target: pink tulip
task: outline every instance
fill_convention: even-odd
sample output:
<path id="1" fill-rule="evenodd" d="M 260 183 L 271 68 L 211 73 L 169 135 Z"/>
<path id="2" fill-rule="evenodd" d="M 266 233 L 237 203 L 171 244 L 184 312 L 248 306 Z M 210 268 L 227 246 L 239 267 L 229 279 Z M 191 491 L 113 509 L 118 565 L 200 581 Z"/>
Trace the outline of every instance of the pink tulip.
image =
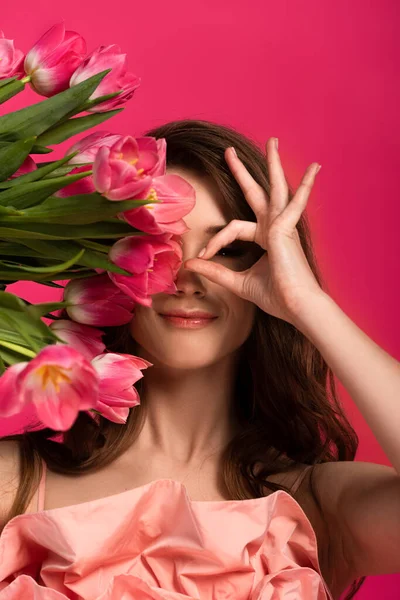
<path id="1" fill-rule="evenodd" d="M 13 40 L 5 39 L 3 31 L 0 30 L 0 80 L 16 76 L 21 78 L 24 74 L 24 70 L 23 66 L 24 58 L 24 54 L 21 50 L 15 49 Z"/>
<path id="2" fill-rule="evenodd" d="M 123 137 L 121 135 L 108 133 L 103 131 L 97 131 L 81 139 L 67 150 L 66 156 L 76 151 L 79 153 L 69 161 L 69 164 L 87 163 L 85 162 L 93 163 L 96 155 L 100 147 L 105 146 L 110 147 Z M 96 191 L 93 181 L 93 177 L 90 175 L 63 188 L 54 194 L 59 197 L 67 197 L 72 195 L 89 194 Z M 76 173 L 88 171 L 92 169 L 92 165 L 74 168 L 70 173 L 71 175 Z"/>
<path id="3" fill-rule="evenodd" d="M 106 273 L 87 278 L 69 280 L 64 290 L 63 301 L 71 302 L 71 306 L 66 308 L 69 317 L 76 322 L 97 327 L 122 325 L 128 323 L 132 318 L 132 311 L 135 304 L 129 296 L 122 292 L 119 286 L 114 285 L 106 271 Z"/>
<path id="4" fill-rule="evenodd" d="M 66 319 L 60 319 L 50 323 L 50 328 L 63 342 L 56 342 L 60 344 L 64 342 L 82 354 L 86 359 L 90 361 L 96 356 L 105 351 L 105 344 L 101 341 L 104 331 Z"/>
<path id="5" fill-rule="evenodd" d="M 111 147 L 117 142 L 123 138 L 123 136 L 118 134 L 114 134 L 104 131 L 96 131 L 82 138 L 69 148 L 65 154 L 66 156 L 75 152 L 79 153 L 69 161 L 69 164 L 86 163 L 93 163 L 99 149 L 104 146 Z"/>
<path id="6" fill-rule="evenodd" d="M 192 210 L 195 205 L 195 189 L 183 178 L 174 174 L 168 174 L 153 178 L 152 185 L 148 198 L 154 198 L 161 202 L 145 205 L 120 213 L 119 216 L 134 227 L 144 232 L 157 235 L 165 232 L 169 232 L 177 235 L 181 235 L 189 230 L 182 218 Z"/>
<path id="7" fill-rule="evenodd" d="M 63 198 L 75 195 L 79 195 L 90 194 L 96 191 L 94 187 L 92 176 L 88 174 L 88 176 L 84 178 L 67 185 L 56 192 L 52 195 Z M 92 169 L 92 165 L 83 166 L 74 168 L 69 172 L 69 175 L 73 175 L 79 173 L 89 171 Z"/>
<path id="8" fill-rule="evenodd" d="M 65 31 L 65 23 L 59 23 L 50 28 L 38 41 L 28 53 L 25 59 L 24 67 L 27 75 L 31 78 L 30 83 L 36 92 L 44 96 L 50 97 L 68 88 L 71 76 L 84 59 L 86 52 L 86 43 L 82 36 L 72 31 Z"/>
<path id="9" fill-rule="evenodd" d="M 35 162 L 31 157 L 29 154 L 22 164 L 15 173 L 11 175 L 10 179 L 24 175 L 37 169 L 37 166 Z"/>
<path id="10" fill-rule="evenodd" d="M 38 417 L 45 426 L 55 430 L 64 431 L 69 429 L 75 421 L 79 411 L 95 408 L 98 398 L 98 381 L 97 372 L 88 360 L 75 349 L 65 345 L 54 344 L 45 347 L 29 362 L 17 363 L 9 367 L 0 378 L 1 408 L 1 416 L 8 416 L 20 412 L 22 408 L 30 404 L 34 405 Z"/>
<path id="11" fill-rule="evenodd" d="M 109 257 L 115 264 L 133 274 L 129 276 L 108 272 L 110 278 L 122 291 L 140 304 L 147 306 L 152 306 L 152 295 L 160 292 L 171 293 L 177 291 L 174 283 L 177 273 L 182 263 L 182 250 L 180 245 L 176 240 L 167 239 L 168 233 L 163 236 L 131 236 L 118 240 L 109 251 Z"/>
<path id="12" fill-rule="evenodd" d="M 140 398 L 138 392 L 133 386 L 136 381 L 143 377 L 141 370 L 153 365 L 152 363 L 130 354 L 105 353 L 96 357 L 92 360 L 92 365 L 97 372 L 99 383 L 99 395 L 97 404 L 95 408 L 100 413 L 106 418 L 117 423 L 125 423 L 129 413 L 129 408 L 140 404 Z"/>
<path id="13" fill-rule="evenodd" d="M 132 97 L 134 92 L 140 85 L 141 79 L 132 73 L 126 71 L 126 54 L 122 54 L 119 46 L 114 44 L 107 46 L 100 46 L 88 56 L 72 75 L 70 82 L 71 87 L 85 80 L 94 75 L 111 68 L 111 72 L 106 75 L 100 83 L 89 99 L 92 100 L 99 97 L 121 91 L 119 95 L 109 100 L 103 102 L 90 109 L 89 112 L 101 112 L 113 109 L 125 103 Z"/>
<path id="14" fill-rule="evenodd" d="M 164 138 L 157 140 L 151 137 L 135 138 L 131 136 L 124 136 L 110 147 L 101 147 L 96 155 L 93 167 L 93 179 L 96 190 L 110 200 L 117 200 L 134 199 L 135 197 L 146 198 L 152 184 L 153 177 L 165 174 L 166 143 Z"/>
<path id="15" fill-rule="evenodd" d="M 18 393 L 18 385 L 19 377 L 29 363 L 27 362 L 19 362 L 8 367 L 0 377 L 0 418 L 6 418 L 22 412 L 26 404 L 26 403 L 22 394 Z"/>

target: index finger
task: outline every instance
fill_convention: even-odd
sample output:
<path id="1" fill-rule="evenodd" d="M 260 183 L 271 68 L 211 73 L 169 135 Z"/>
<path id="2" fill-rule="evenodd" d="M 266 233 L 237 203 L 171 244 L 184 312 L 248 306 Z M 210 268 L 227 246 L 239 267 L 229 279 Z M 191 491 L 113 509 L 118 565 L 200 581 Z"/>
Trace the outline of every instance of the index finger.
<path id="1" fill-rule="evenodd" d="M 233 150 L 233 148 L 227 148 L 225 151 L 225 158 L 233 175 L 240 187 L 246 199 L 257 218 L 265 218 L 268 211 L 268 196 L 265 190 L 255 180 L 248 171 L 244 164 L 237 156 Z"/>

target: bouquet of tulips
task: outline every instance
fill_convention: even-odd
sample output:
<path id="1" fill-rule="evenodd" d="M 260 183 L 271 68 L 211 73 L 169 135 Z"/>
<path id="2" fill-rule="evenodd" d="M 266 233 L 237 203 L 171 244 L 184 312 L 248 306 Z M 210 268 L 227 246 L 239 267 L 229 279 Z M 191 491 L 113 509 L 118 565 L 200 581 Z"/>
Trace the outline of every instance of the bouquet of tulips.
<path id="1" fill-rule="evenodd" d="M 108 352 L 101 340 L 103 333 L 99 327 L 121 325 L 129 322 L 136 303 L 151 307 L 151 296 L 156 293 L 173 293 L 176 289 L 174 280 L 182 262 L 180 235 L 188 230 L 183 218 L 195 205 L 195 190 L 184 178 L 166 172 L 166 141 L 148 137 L 123 136 L 101 131 L 91 133 L 74 144 L 59 161 L 40 161 L 32 158 L 53 152 L 51 147 L 99 124 L 121 111 L 140 83 L 140 78 L 127 71 L 125 56 L 117 45 L 101 46 L 87 55 L 85 40 L 62 23 L 54 26 L 25 54 L 0 32 L 0 104 L 29 87 L 46 99 L 0 117 L 0 418 L 14 415 L 31 405 L 42 424 L 60 432 L 71 428 L 80 410 L 100 414 L 117 423 L 125 423 L 130 408 L 140 402 L 134 384 L 151 363 L 133 355 Z M 6 291 L 6 285 L 27 279 L 63 289 L 63 301 L 32 304 Z M 66 309 L 69 320 L 51 314 Z"/>

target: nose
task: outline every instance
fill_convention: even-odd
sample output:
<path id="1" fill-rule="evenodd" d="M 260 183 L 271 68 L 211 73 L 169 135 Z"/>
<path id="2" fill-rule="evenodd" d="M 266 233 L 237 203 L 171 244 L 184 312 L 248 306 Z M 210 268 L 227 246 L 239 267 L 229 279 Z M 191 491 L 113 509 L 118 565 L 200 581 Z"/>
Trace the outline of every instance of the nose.
<path id="1" fill-rule="evenodd" d="M 206 292 L 206 278 L 195 272 L 187 270 L 184 265 L 185 261 L 191 257 L 195 257 L 197 253 L 192 253 L 190 256 L 183 252 L 182 263 L 174 282 L 177 288 L 175 295 L 191 294 L 195 294 L 200 297 L 204 296 Z"/>

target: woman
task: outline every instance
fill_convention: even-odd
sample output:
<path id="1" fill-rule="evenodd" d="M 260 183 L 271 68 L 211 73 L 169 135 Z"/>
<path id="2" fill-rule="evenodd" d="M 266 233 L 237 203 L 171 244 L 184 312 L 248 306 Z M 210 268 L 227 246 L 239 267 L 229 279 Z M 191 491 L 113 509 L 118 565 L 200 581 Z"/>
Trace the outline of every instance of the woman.
<path id="1" fill-rule="evenodd" d="M 144 134 L 167 140 L 167 171 L 185 177 L 196 189 L 196 205 L 184 220 L 190 229 L 182 235 L 183 263 L 175 281 L 177 292 L 154 295 L 152 308 L 137 304 L 130 325 L 106 328 L 105 342 L 108 350 L 133 353 L 153 363 L 137 386 L 141 399 L 122 427 L 101 417 L 96 421 L 82 411 L 61 444 L 51 439 L 57 432 L 47 429 L 3 439 L 3 510 L 9 565 L 0 569 L 0 585 L 11 587 L 15 572 L 28 573 L 42 586 L 54 588 L 62 598 L 100 599 L 133 598 L 263 599 L 268 598 L 335 599 L 350 586 L 347 599 L 352 598 L 366 575 L 400 572 L 400 404 L 400 371 L 398 362 L 381 349 L 352 322 L 323 289 L 304 211 L 315 180 L 317 163 L 309 166 L 295 195 L 287 186 L 274 137 L 267 140 L 266 158 L 254 143 L 230 128 L 204 121 L 189 120 L 169 123 Z M 353 461 L 358 440 L 337 399 L 334 375 L 344 384 L 395 468 Z M 17 546 L 31 549 L 24 564 L 16 560 Z M 187 319 L 187 313 L 204 312 L 206 319 Z M 19 487 L 5 486 L 12 473 Z M 186 321 L 170 314 L 184 310 Z M 195 258 L 205 246 L 203 258 Z"/>

